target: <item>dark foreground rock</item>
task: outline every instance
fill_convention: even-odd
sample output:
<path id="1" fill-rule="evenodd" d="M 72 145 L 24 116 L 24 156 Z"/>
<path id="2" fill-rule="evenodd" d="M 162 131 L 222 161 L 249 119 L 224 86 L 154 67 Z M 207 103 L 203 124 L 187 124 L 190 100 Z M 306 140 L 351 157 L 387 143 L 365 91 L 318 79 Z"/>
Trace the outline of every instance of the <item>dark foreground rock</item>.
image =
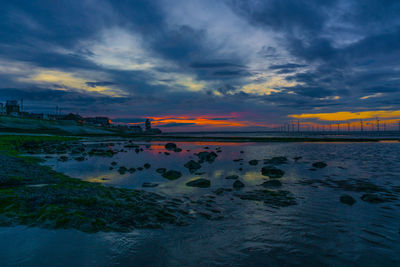
<path id="1" fill-rule="evenodd" d="M 199 158 L 200 162 L 207 162 L 211 163 L 215 161 L 215 159 L 219 156 L 214 152 L 210 152 L 204 151 L 196 154 L 195 155 Z"/>
<path id="2" fill-rule="evenodd" d="M 169 170 L 162 174 L 163 177 L 169 180 L 175 180 L 181 177 L 182 176 L 181 172 L 173 170 Z"/>
<path id="3" fill-rule="evenodd" d="M 340 198 L 340 202 L 341 202 L 348 205 L 352 205 L 356 203 L 356 201 L 352 196 L 348 195 L 342 195 Z"/>
<path id="4" fill-rule="evenodd" d="M 285 191 L 281 190 L 277 191 L 267 190 L 257 190 L 253 191 L 240 193 L 236 193 L 235 196 L 236 196 L 243 200 L 263 201 L 266 205 L 268 205 L 276 207 L 284 207 L 294 205 L 296 205 L 296 201 L 295 199 L 289 191 Z"/>
<path id="5" fill-rule="evenodd" d="M 233 188 L 238 189 L 245 187 L 245 184 L 239 180 L 236 180 L 233 184 Z"/>
<path id="6" fill-rule="evenodd" d="M 226 177 L 225 178 L 225 179 L 236 180 L 240 177 L 237 175 L 231 175 Z"/>
<path id="7" fill-rule="evenodd" d="M 177 145 L 174 143 L 168 143 L 165 145 L 165 149 L 169 150 L 173 150 L 177 148 Z"/>
<path id="8" fill-rule="evenodd" d="M 328 165 L 324 162 L 315 162 L 311 165 L 315 168 L 324 168 Z"/>
<path id="9" fill-rule="evenodd" d="M 185 164 L 184 163 L 184 167 L 188 168 L 191 171 L 195 171 L 201 168 L 201 165 L 193 160 L 191 160 Z"/>
<path id="10" fill-rule="evenodd" d="M 361 200 L 366 201 L 364 202 L 375 203 L 382 203 L 388 201 L 379 195 L 374 193 L 368 193 L 361 196 Z"/>
<path id="11" fill-rule="evenodd" d="M 258 162 L 260 161 L 253 159 L 255 160 L 250 160 L 249 163 L 249 165 L 254 166 L 258 165 Z"/>
<path id="12" fill-rule="evenodd" d="M 210 187 L 211 183 L 210 184 L 210 180 L 205 179 L 201 178 L 199 179 L 197 179 L 186 183 L 186 186 L 195 187 L 206 188 Z"/>
<path id="13" fill-rule="evenodd" d="M 273 166 L 266 166 L 261 169 L 261 171 L 262 175 L 267 176 L 270 178 L 280 178 L 284 175 L 284 171 L 277 168 Z"/>

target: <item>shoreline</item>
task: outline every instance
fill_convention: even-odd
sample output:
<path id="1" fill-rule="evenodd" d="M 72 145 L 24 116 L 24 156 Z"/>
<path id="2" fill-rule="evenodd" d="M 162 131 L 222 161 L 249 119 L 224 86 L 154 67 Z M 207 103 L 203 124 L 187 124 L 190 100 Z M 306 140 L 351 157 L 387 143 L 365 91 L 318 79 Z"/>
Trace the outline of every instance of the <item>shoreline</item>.
<path id="1" fill-rule="evenodd" d="M 250 137 L 242 136 L 190 136 L 190 133 L 186 135 L 173 135 L 167 134 L 156 135 L 134 134 L 115 133 L 107 134 L 74 134 L 62 131 L 51 131 L 43 130 L 39 131 L 35 129 L 30 130 L 12 129 L 0 129 L 0 136 L 12 135 L 16 136 L 20 135 L 33 136 L 41 135 L 46 136 L 68 136 L 78 138 L 91 138 L 89 137 L 98 138 L 102 137 L 115 138 L 128 138 L 137 141 L 166 141 L 177 142 L 181 141 L 188 142 L 201 142 L 205 141 L 214 142 L 229 142 L 240 143 L 253 142 L 257 143 L 280 142 L 351 142 L 400 142 L 400 137 L 390 137 L 380 136 L 370 137 L 358 136 L 350 137 L 346 135 L 342 137 L 326 136 L 315 137 L 298 135 L 299 136 L 276 136 L 266 137 L 248 136 Z"/>
<path id="2" fill-rule="evenodd" d="M 158 136 L 136 136 L 131 138 L 135 140 L 145 139 L 153 141 L 190 141 L 197 142 L 201 141 L 220 142 L 235 142 L 239 143 L 246 142 L 310 142 L 370 142 L 389 141 L 400 142 L 400 138 L 379 138 L 381 137 L 373 138 L 348 138 L 326 137 L 222 137 L 204 136 L 200 137 L 190 136 L 156 135 Z"/>

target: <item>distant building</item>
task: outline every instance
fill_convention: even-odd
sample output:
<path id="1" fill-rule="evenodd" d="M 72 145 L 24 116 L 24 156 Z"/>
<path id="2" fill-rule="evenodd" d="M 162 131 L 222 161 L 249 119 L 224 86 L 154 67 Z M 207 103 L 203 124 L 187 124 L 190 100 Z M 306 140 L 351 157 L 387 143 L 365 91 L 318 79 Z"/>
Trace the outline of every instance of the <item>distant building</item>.
<path id="1" fill-rule="evenodd" d="M 152 128 L 151 125 L 151 121 L 148 119 L 146 119 L 145 124 L 145 133 L 148 134 L 160 134 L 161 132 L 161 130 L 157 128 Z"/>
<path id="2" fill-rule="evenodd" d="M 25 118 L 36 119 L 45 119 L 45 115 L 43 114 L 39 114 L 24 112 L 23 113 L 22 111 L 21 116 Z"/>
<path id="3" fill-rule="evenodd" d="M 67 115 L 62 117 L 61 120 L 65 120 L 74 121 L 81 123 L 85 122 L 84 121 L 83 117 L 77 114 L 70 113 Z"/>
<path id="4" fill-rule="evenodd" d="M 0 103 L 0 115 L 6 115 L 6 109 L 3 103 Z"/>
<path id="5" fill-rule="evenodd" d="M 92 117 L 88 118 L 84 118 L 85 124 L 89 125 L 105 127 L 109 127 L 111 124 L 111 120 L 107 117 Z"/>
<path id="6" fill-rule="evenodd" d="M 146 119 L 145 124 L 145 130 L 146 132 L 150 132 L 151 130 L 151 121 L 148 119 Z"/>
<path id="7" fill-rule="evenodd" d="M 6 103 L 6 114 L 12 116 L 19 116 L 20 114 L 20 107 L 18 103 L 18 101 L 14 100 L 7 100 Z"/>

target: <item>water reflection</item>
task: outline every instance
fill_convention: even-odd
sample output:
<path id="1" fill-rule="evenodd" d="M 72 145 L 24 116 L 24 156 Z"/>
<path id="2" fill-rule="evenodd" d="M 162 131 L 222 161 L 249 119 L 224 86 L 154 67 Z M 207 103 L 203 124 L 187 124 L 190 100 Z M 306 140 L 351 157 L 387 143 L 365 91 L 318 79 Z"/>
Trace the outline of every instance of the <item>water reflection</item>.
<path id="1" fill-rule="evenodd" d="M 177 143 L 183 152 L 166 151 L 164 142 L 137 143 L 144 150 L 136 153 L 134 148 L 125 148 L 126 142 L 121 142 L 112 148 L 126 150 L 111 157 L 90 157 L 81 163 L 76 161 L 58 162 L 55 157 L 45 163 L 73 177 L 127 188 L 142 188 L 142 182 L 159 183 L 158 187 L 144 189 L 171 195 L 187 196 L 193 201 L 212 199 L 217 207 L 223 211 L 224 218 L 217 220 L 208 220 L 200 218 L 187 227 L 167 227 L 162 230 L 138 230 L 128 234 L 104 233 L 89 235 L 74 231 L 49 231 L 41 229 L 11 228 L 0 228 L 0 257 L 6 264 L 21 265 L 47 265 L 57 260 L 70 265 L 92 265 L 103 266 L 118 265 L 167 266 L 187 265 L 191 266 L 208 265 L 258 266 L 263 265 L 333 265 L 398 266 L 400 259 L 400 237 L 399 233 L 400 209 L 399 192 L 400 144 L 389 143 L 281 143 L 255 144 L 251 143 L 233 144 L 203 142 L 199 143 L 181 142 Z M 255 167 L 248 164 L 251 159 L 263 160 L 277 156 L 287 156 L 288 163 L 277 166 L 286 172 L 280 180 L 283 185 L 280 189 L 291 191 L 296 198 L 297 206 L 275 208 L 256 201 L 244 201 L 235 196 L 235 191 L 210 198 L 216 188 L 232 188 L 233 181 L 224 177 L 237 174 L 246 186 L 242 191 L 260 190 L 258 185 L 269 179 L 261 175 L 262 160 Z M 360 199 L 363 193 L 328 186 L 322 183 L 304 183 L 304 181 L 352 181 L 369 181 L 386 189 L 393 195 L 393 201 L 377 204 L 365 202 Z M 221 146 L 221 152 L 213 163 L 202 163 L 202 167 L 194 173 L 182 166 L 191 159 L 197 160 L 195 153 L 202 151 L 215 151 Z M 155 170 L 162 167 L 182 172 L 182 177 L 172 182 L 164 178 Z M 185 186 L 186 182 L 196 178 L 206 178 L 211 180 L 211 188 L 196 188 Z M 120 175 L 117 170 L 121 166 L 137 168 L 150 162 L 151 168 Z M 352 206 L 340 203 L 339 199 L 342 194 L 350 194 L 358 201 Z M 328 167 L 311 171 L 314 161 L 325 161 Z M 112 161 L 119 163 L 110 171 Z M 66 255 L 74 255 L 83 260 L 77 260 Z M 299 156 L 303 158 L 297 161 L 292 159 Z"/>

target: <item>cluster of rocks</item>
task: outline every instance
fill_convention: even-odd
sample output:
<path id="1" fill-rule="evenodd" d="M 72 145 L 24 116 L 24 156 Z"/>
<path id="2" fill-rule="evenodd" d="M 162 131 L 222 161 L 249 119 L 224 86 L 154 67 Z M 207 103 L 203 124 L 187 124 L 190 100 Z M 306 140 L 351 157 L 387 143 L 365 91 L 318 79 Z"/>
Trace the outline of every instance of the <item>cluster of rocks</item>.
<path id="1" fill-rule="evenodd" d="M 171 151 L 177 152 L 181 152 L 182 150 L 181 148 L 177 147 L 178 146 L 174 143 L 168 143 L 166 144 L 165 145 L 165 149 Z"/>

